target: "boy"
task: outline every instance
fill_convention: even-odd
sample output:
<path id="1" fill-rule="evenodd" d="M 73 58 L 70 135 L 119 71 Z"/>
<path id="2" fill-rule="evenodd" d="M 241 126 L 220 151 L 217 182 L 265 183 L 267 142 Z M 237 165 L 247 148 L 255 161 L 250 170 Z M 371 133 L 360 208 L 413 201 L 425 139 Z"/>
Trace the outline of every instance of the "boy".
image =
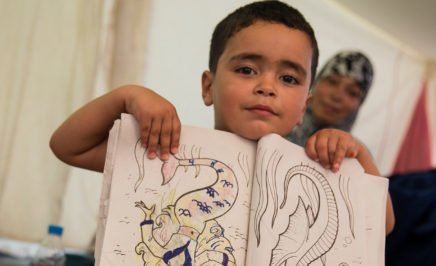
<path id="1" fill-rule="evenodd" d="M 252 3 L 238 9 L 229 15 L 216 26 L 211 41 L 209 64 L 210 70 L 202 73 L 202 97 L 206 106 L 214 105 L 215 121 L 215 129 L 229 131 L 248 139 L 256 140 L 269 133 L 276 133 L 284 137 L 301 121 L 309 96 L 309 88 L 316 72 L 318 57 L 318 49 L 316 39 L 312 28 L 298 11 L 278 1 L 265 1 Z M 181 125 L 174 106 L 151 90 L 137 86 L 129 85 L 114 90 L 92 101 L 77 111 L 54 132 L 49 145 L 58 158 L 71 165 L 97 171 L 103 171 L 108 134 L 113 122 L 124 112 L 134 115 L 140 126 L 142 143 L 147 149 L 149 158 L 155 158 L 158 153 L 162 160 L 168 159 L 170 153 L 177 153 Z M 309 157 L 320 162 L 324 167 L 337 171 L 344 156 L 357 158 L 367 173 L 379 175 L 368 151 L 349 134 L 338 130 L 326 129 L 316 133 L 307 141 L 305 149 Z M 393 228 L 394 218 L 389 198 L 387 205 L 386 231 L 390 232 Z"/>

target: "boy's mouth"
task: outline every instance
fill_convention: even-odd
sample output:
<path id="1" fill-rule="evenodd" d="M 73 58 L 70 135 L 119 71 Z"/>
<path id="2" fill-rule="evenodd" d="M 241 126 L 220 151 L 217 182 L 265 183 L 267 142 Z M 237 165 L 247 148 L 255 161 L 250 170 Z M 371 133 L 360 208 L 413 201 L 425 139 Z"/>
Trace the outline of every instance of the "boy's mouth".
<path id="1" fill-rule="evenodd" d="M 264 105 L 256 105 L 248 108 L 246 109 L 257 114 L 262 115 L 269 115 L 267 116 L 273 115 L 277 115 L 277 113 L 268 106 Z"/>

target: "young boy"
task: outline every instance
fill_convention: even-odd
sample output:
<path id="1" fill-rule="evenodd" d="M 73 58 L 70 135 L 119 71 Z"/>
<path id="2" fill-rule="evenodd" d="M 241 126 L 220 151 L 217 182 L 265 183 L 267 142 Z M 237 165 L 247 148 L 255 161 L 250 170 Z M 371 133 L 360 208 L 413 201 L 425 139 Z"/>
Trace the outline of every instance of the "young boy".
<path id="1" fill-rule="evenodd" d="M 315 74 L 318 60 L 318 51 L 317 42 L 312 28 L 298 11 L 279 1 L 265 1 L 248 4 L 236 10 L 219 23 L 213 32 L 210 50 L 209 69 L 202 74 L 202 97 L 206 106 L 214 105 L 215 129 L 232 132 L 247 139 L 256 140 L 269 133 L 276 133 L 285 137 L 296 124 L 300 123 L 309 97 L 309 88 Z M 115 120 L 124 112 L 130 113 L 137 119 L 140 126 L 142 143 L 147 148 L 149 157 L 154 158 L 158 155 L 163 160 L 168 159 L 170 153 L 177 153 L 181 125 L 174 106 L 166 100 L 149 89 L 138 86 L 128 85 L 114 90 L 92 101 L 71 115 L 54 133 L 50 142 L 51 148 L 58 158 L 71 165 L 97 171 L 103 171 L 106 152 L 108 134 Z M 344 157 L 356 157 L 368 174 L 380 175 L 368 151 L 348 133 L 339 130 L 327 129 L 316 133 L 307 141 L 305 149 L 309 157 L 320 162 L 325 167 L 337 172 Z M 387 203 L 386 232 L 391 232 L 394 222 L 393 213 L 389 198 Z"/>

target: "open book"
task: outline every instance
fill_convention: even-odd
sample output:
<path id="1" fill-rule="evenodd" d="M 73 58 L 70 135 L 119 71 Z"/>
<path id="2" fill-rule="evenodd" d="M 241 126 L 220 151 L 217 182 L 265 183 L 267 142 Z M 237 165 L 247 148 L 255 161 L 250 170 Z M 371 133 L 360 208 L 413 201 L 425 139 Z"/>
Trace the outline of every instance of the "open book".
<path id="1" fill-rule="evenodd" d="M 105 168 L 95 254 L 97 265 L 260 265 L 384 265 L 385 213 L 388 179 L 366 174 L 355 159 L 345 159 L 338 174 L 321 167 L 318 163 L 309 159 L 302 148 L 275 134 L 266 135 L 257 142 L 247 140 L 230 133 L 215 130 L 183 126 L 179 153 L 165 162 L 158 159 L 148 160 L 144 149 L 138 141 L 139 133 L 138 125 L 132 116 L 123 114 L 111 129 Z"/>

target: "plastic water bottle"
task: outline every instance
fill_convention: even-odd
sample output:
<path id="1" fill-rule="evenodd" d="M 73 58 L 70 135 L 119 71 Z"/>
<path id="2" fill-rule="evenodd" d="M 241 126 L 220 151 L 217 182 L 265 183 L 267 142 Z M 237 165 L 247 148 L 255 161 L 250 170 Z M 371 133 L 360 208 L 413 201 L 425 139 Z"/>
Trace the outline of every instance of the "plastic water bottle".
<path id="1" fill-rule="evenodd" d="M 56 225 L 52 224 L 48 226 L 48 233 L 41 243 L 37 251 L 34 259 L 32 262 L 31 266 L 64 266 L 66 259 L 65 252 L 63 247 L 62 240 L 63 227 Z"/>

